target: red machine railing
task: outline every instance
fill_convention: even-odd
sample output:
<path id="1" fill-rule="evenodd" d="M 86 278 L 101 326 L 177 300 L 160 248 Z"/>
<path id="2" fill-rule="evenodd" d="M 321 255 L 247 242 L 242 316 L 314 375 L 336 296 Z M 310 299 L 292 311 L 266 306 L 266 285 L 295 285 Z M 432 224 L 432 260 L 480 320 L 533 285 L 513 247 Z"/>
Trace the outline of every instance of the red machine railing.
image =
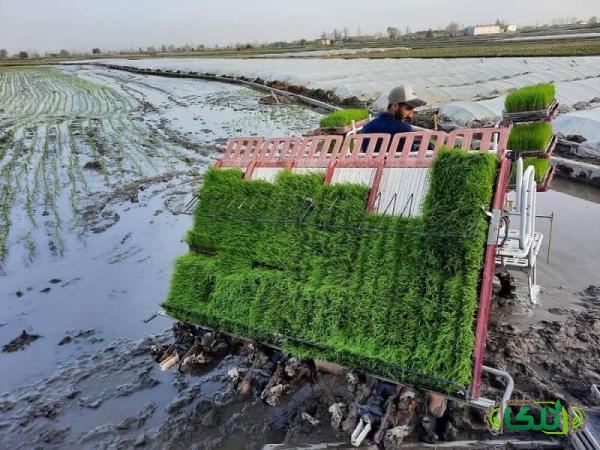
<path id="1" fill-rule="evenodd" d="M 388 150 L 385 163 L 385 168 L 392 168 L 429 167 L 432 161 L 446 141 L 447 134 L 443 132 L 432 131 L 426 132 L 417 132 L 396 134 L 393 139 Z"/>
<path id="2" fill-rule="evenodd" d="M 478 129 L 465 129 L 455 130 L 449 133 L 446 145 L 451 148 L 455 148 L 460 140 L 462 140 L 458 146 L 463 149 L 471 149 L 475 139 L 479 138 L 479 150 L 484 151 L 488 151 L 493 150 L 494 145 L 498 146 L 496 152 L 501 159 L 506 152 L 510 130 L 509 128 L 480 128 Z M 496 141 L 493 140 L 496 135 Z"/>
<path id="3" fill-rule="evenodd" d="M 216 167 L 238 167 L 245 168 L 258 159 L 258 154 L 264 142 L 263 137 L 243 137 L 241 138 L 235 138 L 230 140 L 222 159 L 217 162 Z"/>
<path id="4" fill-rule="evenodd" d="M 249 165 L 245 173 L 245 179 L 251 179 L 254 169 L 261 167 L 282 168 L 291 169 L 295 158 L 303 143 L 303 139 L 299 137 L 282 137 L 280 138 L 273 138 L 265 140 L 261 145 L 256 157 Z"/>
<path id="5" fill-rule="evenodd" d="M 491 308 L 492 291 L 495 268 L 497 241 L 497 237 L 493 242 L 488 242 L 486 246 L 480 291 L 480 295 L 479 306 L 477 315 L 473 369 L 473 377 L 471 385 L 470 398 L 476 398 L 480 395 L 481 377 L 487 334 L 489 315 Z M 503 159 L 501 165 L 499 173 L 497 178 L 493 203 L 493 210 L 503 210 L 508 183 L 512 167 L 512 161 L 509 159 Z"/>

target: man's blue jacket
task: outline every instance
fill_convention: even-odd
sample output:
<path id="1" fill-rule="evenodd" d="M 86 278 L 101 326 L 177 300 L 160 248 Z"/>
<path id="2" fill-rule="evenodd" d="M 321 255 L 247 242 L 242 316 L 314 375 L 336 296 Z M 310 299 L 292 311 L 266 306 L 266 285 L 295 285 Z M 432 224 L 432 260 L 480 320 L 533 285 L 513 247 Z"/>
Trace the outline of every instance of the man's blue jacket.
<path id="1" fill-rule="evenodd" d="M 393 135 L 400 133 L 412 132 L 413 129 L 410 123 L 396 119 L 392 113 L 387 112 L 383 112 L 370 122 L 363 127 L 362 133 L 384 133 Z"/>

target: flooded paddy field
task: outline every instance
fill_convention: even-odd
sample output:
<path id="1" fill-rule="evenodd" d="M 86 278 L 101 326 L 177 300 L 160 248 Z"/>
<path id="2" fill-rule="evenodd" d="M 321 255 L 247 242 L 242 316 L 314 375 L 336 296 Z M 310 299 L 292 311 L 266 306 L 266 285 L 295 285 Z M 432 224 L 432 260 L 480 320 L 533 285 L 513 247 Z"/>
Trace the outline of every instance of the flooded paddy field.
<path id="1" fill-rule="evenodd" d="M 328 374 L 304 385 L 277 407 L 268 406 L 258 397 L 242 398 L 229 380 L 233 369 L 248 368 L 250 360 L 243 352 L 214 362 L 205 372 L 192 376 L 173 370 L 162 372 L 151 356 L 156 346 L 173 342 L 172 321 L 161 317 L 145 323 L 166 296 L 174 258 L 188 251 L 182 239 L 192 220 L 182 211 L 201 181 L 203 172 L 218 156 L 230 136 L 256 134 L 269 136 L 304 133 L 315 127 L 320 114 L 295 105 L 259 106 L 260 94 L 241 87 L 219 83 L 137 75 L 95 67 L 71 66 L 65 69 L 0 69 L 0 172 L 1 176 L 0 262 L 0 345 L 7 346 L 0 356 L 0 448 L 259 448 L 268 443 L 348 442 L 347 433 L 337 433 L 330 426 L 329 404 L 349 396 L 345 380 Z M 600 220 L 600 194 L 595 190 L 558 182 L 554 191 L 538 196 L 539 214 L 556 213 L 549 264 L 541 251 L 539 280 L 544 289 L 540 307 L 532 310 L 510 300 L 495 304 L 487 362 L 516 374 L 517 395 L 559 395 L 585 403 L 584 381 L 599 383 L 600 300 L 598 296 L 599 275 L 600 245 L 596 227 Z M 540 228 L 547 234 L 548 223 L 540 221 Z"/>

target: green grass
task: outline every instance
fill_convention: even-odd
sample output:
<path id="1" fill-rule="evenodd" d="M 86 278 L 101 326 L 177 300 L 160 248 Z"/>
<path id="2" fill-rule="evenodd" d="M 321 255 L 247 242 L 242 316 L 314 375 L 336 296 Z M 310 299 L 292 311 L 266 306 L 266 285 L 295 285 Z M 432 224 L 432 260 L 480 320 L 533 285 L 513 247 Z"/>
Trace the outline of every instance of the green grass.
<path id="1" fill-rule="evenodd" d="M 338 110 L 331 113 L 321 119 L 320 124 L 321 128 L 331 128 L 344 127 L 352 124 L 353 119 L 356 123 L 357 122 L 368 118 L 369 113 L 367 109 L 341 109 L 343 110 Z"/>
<path id="2" fill-rule="evenodd" d="M 551 83 L 542 83 L 524 87 L 511 92 L 505 99 L 505 113 L 511 113 L 544 110 L 551 104 L 555 97 L 556 93 L 555 85 Z"/>
<path id="3" fill-rule="evenodd" d="M 517 125 L 512 128 L 509 138 L 508 145 L 508 149 L 516 151 L 524 151 L 522 152 L 533 151 L 540 152 L 546 150 L 547 147 L 553 135 L 553 129 L 551 124 L 547 122 L 536 123 Z"/>
<path id="4" fill-rule="evenodd" d="M 173 317 L 283 346 L 288 351 L 299 356 L 319 357 L 386 376 L 448 391 L 462 389 L 471 381 L 474 317 L 478 302 L 478 289 L 487 225 L 482 207 L 489 207 L 496 170 L 494 155 L 443 150 L 435 161 L 431 173 L 431 185 L 420 218 L 403 218 L 377 215 L 364 212 L 369 189 L 361 185 L 345 184 L 325 186 L 321 175 L 298 175 L 282 171 L 274 184 L 243 180 L 240 170 L 209 170 L 205 177 L 193 226 L 187 238 L 192 252 L 177 259 L 170 292 L 163 306 Z"/>
<path id="5" fill-rule="evenodd" d="M 497 57 L 536 57 L 559 56 L 577 56 L 600 55 L 600 44 L 597 39 L 573 40 L 561 40 L 554 42 L 516 42 L 506 43 L 499 41 L 486 41 L 469 39 L 455 40 L 434 40 L 410 41 L 400 41 L 397 45 L 405 44 L 412 48 L 407 50 L 401 49 L 396 50 L 376 51 L 368 49 L 356 53 L 330 56 L 329 58 L 355 59 L 360 58 L 382 59 L 387 58 L 452 58 Z"/>
<path id="6" fill-rule="evenodd" d="M 549 158 L 523 158 L 523 164 L 524 172 L 529 166 L 533 166 L 535 171 L 535 181 L 538 183 L 542 183 L 544 180 L 551 166 Z M 516 163 L 513 167 L 513 171 L 511 174 L 511 183 L 515 184 L 516 180 Z"/>

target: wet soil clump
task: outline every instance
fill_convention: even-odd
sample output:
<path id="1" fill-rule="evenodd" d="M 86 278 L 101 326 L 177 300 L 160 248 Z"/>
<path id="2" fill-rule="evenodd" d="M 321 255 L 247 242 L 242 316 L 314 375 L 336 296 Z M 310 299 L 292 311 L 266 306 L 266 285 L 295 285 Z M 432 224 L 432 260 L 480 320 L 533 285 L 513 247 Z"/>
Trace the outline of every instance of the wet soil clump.
<path id="1" fill-rule="evenodd" d="M 24 329 L 21 334 L 17 337 L 4 346 L 2 351 L 7 353 L 22 350 L 27 346 L 33 342 L 40 338 L 40 335 L 34 334 L 30 334 Z"/>

